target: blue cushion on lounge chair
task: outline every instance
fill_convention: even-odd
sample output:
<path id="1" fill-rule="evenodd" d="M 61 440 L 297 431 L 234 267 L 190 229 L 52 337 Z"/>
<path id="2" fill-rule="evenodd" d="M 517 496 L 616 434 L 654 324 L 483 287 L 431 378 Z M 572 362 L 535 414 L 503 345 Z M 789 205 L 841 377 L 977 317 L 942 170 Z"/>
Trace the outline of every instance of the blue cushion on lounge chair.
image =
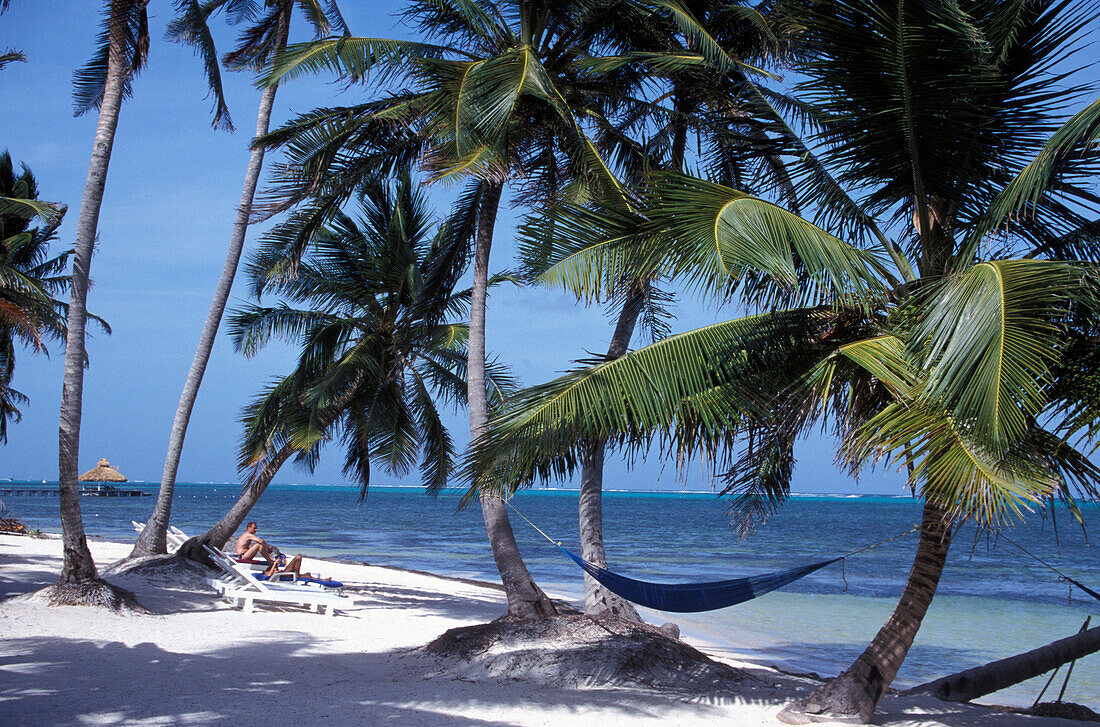
<path id="1" fill-rule="evenodd" d="M 331 588 L 343 588 L 344 584 L 341 582 L 333 580 L 326 580 L 310 577 L 298 578 L 296 582 L 313 583 L 318 584 L 324 587 Z M 269 579 L 268 575 L 261 573 L 257 573 L 253 576 L 258 580 L 264 581 Z"/>

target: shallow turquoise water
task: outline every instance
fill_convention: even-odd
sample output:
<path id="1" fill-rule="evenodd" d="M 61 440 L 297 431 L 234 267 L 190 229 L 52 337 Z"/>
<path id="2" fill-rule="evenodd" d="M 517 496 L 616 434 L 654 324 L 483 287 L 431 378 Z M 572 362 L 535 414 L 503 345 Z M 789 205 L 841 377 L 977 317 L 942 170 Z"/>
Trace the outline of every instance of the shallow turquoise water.
<path id="1" fill-rule="evenodd" d="M 904 532 L 920 520 L 920 505 L 908 499 L 881 497 L 796 497 L 752 537 L 740 540 L 728 524 L 724 503 L 708 493 L 604 493 L 605 539 L 612 568 L 638 579 L 669 582 L 725 579 L 783 569 L 844 554 Z M 939 591 L 895 686 L 904 687 L 1035 647 L 1077 631 L 1088 614 L 1100 615 L 1100 604 L 1079 592 L 1072 593 L 1053 573 L 1001 539 L 978 537 L 966 528 L 956 538 Z M 260 522 L 260 534 L 286 550 L 496 581 L 497 577 L 478 507 L 458 512 L 459 493 L 446 493 L 433 500 L 414 488 L 374 487 L 362 504 L 354 487 L 271 486 L 249 517 Z M 826 675 L 838 673 L 859 654 L 893 609 L 911 564 L 916 535 L 910 535 L 847 560 L 844 571 L 834 565 L 779 591 L 729 609 L 703 614 L 650 614 L 651 621 L 677 621 L 687 632 L 721 646 L 727 653 Z M 1035 517 L 1007 531 L 1010 538 L 1094 589 L 1100 585 L 1100 557 L 1064 510 L 1055 519 Z M 512 517 L 517 539 L 535 579 L 546 589 L 579 602 L 582 592 L 579 570 L 521 519 Z M 576 492 L 539 490 L 518 494 L 514 505 L 549 535 L 576 550 Z M 172 523 L 192 534 L 201 532 L 224 513 L 240 493 L 237 485 L 178 485 Z M 154 498 L 82 498 L 81 502 L 87 534 L 123 540 L 134 538 L 130 520 L 146 520 Z M 57 497 L 8 497 L 5 505 L 30 526 L 58 531 Z M 1065 698 L 1100 706 L 1100 654 L 1078 663 Z M 997 703 L 1030 704 L 1046 679 L 1042 678 L 992 696 Z M 1100 522 L 1100 507 L 1087 506 L 1086 520 Z"/>

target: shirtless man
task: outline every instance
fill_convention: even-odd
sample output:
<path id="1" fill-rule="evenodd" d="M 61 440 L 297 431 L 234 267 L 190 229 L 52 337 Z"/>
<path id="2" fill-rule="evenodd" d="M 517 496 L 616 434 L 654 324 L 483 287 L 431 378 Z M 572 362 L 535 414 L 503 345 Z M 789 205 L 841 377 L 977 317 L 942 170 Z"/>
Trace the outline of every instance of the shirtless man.
<path id="1" fill-rule="evenodd" d="M 256 535 L 258 528 L 255 521 L 247 523 L 246 530 L 238 539 L 236 545 L 236 552 L 237 560 L 241 562 L 252 562 L 258 553 L 267 563 L 273 563 L 272 548 L 268 543 Z"/>

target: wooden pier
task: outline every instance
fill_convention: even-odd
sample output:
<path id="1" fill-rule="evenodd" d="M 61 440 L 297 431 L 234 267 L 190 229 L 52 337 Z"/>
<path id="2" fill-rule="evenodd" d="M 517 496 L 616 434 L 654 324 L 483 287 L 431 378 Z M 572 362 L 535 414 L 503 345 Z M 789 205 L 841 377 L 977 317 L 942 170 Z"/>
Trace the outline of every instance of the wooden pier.
<path id="1" fill-rule="evenodd" d="M 99 483 L 79 485 L 79 491 L 82 496 L 117 497 L 134 497 L 151 496 L 151 493 L 138 490 L 121 488 Z M 17 486 L 0 483 L 0 497 L 25 496 L 59 496 L 59 487 L 55 484 L 51 486 L 28 486 L 21 484 Z"/>

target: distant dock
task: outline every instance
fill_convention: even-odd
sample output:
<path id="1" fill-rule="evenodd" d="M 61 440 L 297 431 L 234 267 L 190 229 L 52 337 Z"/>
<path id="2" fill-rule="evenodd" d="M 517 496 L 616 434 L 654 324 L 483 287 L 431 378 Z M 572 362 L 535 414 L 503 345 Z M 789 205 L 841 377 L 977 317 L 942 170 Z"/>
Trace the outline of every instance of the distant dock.
<path id="1" fill-rule="evenodd" d="M 106 484 L 94 483 L 78 485 L 79 493 L 83 496 L 116 497 L 136 497 L 149 496 L 152 494 L 138 490 L 121 488 Z M 29 486 L 22 484 L 17 486 L 0 483 L 0 497 L 27 496 L 59 496 L 59 489 L 57 485 L 49 486 Z"/>

